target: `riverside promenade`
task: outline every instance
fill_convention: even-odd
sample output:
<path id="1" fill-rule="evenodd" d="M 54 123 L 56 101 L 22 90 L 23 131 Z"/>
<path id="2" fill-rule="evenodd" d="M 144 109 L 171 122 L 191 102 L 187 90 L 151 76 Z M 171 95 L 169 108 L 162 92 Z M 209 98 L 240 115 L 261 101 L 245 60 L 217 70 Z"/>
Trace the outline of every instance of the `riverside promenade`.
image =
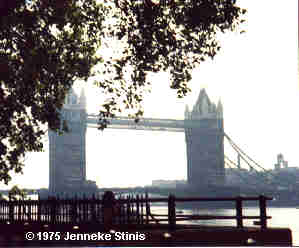
<path id="1" fill-rule="evenodd" d="M 21 247 L 26 246 L 118 246 L 185 246 L 279 246 L 292 246 L 291 230 L 283 228 L 268 228 L 264 231 L 259 228 L 246 227 L 242 228 L 218 226 L 178 225 L 175 230 L 169 230 L 168 225 L 150 225 L 144 226 L 126 225 L 111 230 L 107 230 L 95 225 L 82 225 L 78 226 L 66 225 L 49 225 L 45 227 L 36 225 L 22 225 L 14 224 L 10 226 L 4 225 L 0 225 L 1 230 L 0 239 L 0 246 L 17 246 Z"/>
<path id="2" fill-rule="evenodd" d="M 10 226 L 4 225 L 0 225 L 1 230 L 0 239 L 0 246 L 17 246 L 21 247 L 26 246 L 118 246 L 185 246 L 279 246 L 292 246 L 292 239 L 290 230 L 283 228 L 268 228 L 264 231 L 259 228 L 242 228 L 218 226 L 178 225 L 175 230 L 169 230 L 168 225 L 150 225 L 144 226 L 126 225 L 111 230 L 107 230 L 95 225 L 82 225 L 78 226 L 64 225 L 49 225 L 46 227 L 35 225 L 20 225 L 14 224 Z M 31 236 L 27 237 L 29 232 Z"/>
<path id="3" fill-rule="evenodd" d="M 146 196 L 129 196 L 116 199 L 111 191 L 105 193 L 102 199 L 60 199 L 54 198 L 36 201 L 32 200 L 26 201 L 0 201 L 0 246 L 12 245 L 17 246 L 137 246 L 228 246 L 250 246 L 254 245 L 261 246 L 292 246 L 292 232 L 286 228 L 269 228 L 266 221 L 272 217 L 266 215 L 266 201 L 271 199 L 264 196 L 255 197 L 215 198 L 177 198 L 171 194 L 168 198 L 150 198 Z M 236 208 L 236 215 L 230 216 L 198 215 L 185 215 L 176 213 L 176 203 L 190 201 L 234 201 Z M 236 219 L 236 226 L 227 227 L 223 226 L 185 225 L 179 223 L 183 221 L 204 220 Z M 244 201 L 257 201 L 260 208 L 260 216 L 247 216 L 242 206 Z M 168 214 L 151 214 L 151 204 L 161 202 L 168 203 Z M 246 227 L 242 221 L 246 219 L 255 220 L 256 227 Z"/>

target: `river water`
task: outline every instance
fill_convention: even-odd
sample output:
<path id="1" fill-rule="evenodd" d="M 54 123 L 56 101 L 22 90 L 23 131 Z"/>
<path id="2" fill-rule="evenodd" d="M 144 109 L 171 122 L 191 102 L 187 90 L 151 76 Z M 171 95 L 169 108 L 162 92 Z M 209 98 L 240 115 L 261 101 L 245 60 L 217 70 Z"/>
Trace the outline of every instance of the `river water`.
<path id="1" fill-rule="evenodd" d="M 293 246 L 299 246 L 299 209 L 293 208 L 289 208 L 267 207 L 267 215 L 273 218 L 267 221 L 269 227 L 290 228 L 292 232 L 293 242 Z M 216 215 L 236 215 L 235 209 L 197 209 L 179 209 L 185 214 Z M 208 225 L 232 226 L 236 226 L 236 220 L 196 220 L 194 221 L 182 221 L 179 223 L 186 224 L 197 224 Z M 243 207 L 243 215 L 250 216 L 259 216 L 259 208 L 255 207 Z M 152 212 L 156 214 L 167 214 L 167 206 L 164 206 L 156 206 L 152 208 Z M 253 223 L 254 220 L 244 220 L 244 226 L 254 226 Z"/>

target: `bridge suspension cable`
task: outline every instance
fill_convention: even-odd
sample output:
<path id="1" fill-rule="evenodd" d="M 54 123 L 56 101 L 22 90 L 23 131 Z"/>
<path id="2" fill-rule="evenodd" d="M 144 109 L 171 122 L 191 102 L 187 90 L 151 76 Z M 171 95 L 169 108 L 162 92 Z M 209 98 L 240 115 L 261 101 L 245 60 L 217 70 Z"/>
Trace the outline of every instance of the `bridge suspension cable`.
<path id="1" fill-rule="evenodd" d="M 249 167 L 251 170 L 257 171 L 259 171 L 255 169 L 246 159 L 234 146 L 230 143 L 233 148 L 238 154 L 242 159 Z"/>
<path id="2" fill-rule="evenodd" d="M 259 174 L 257 175 L 264 178 L 263 182 L 268 186 L 270 186 L 274 193 L 277 191 L 279 186 L 284 187 L 286 186 L 284 185 L 291 185 L 295 182 L 288 177 L 284 177 L 283 181 L 282 182 L 279 178 L 279 172 L 275 171 L 267 170 L 247 155 L 242 149 L 238 147 L 226 133 L 224 133 L 224 135 L 227 139 L 233 148 L 247 164 L 247 165 Z M 245 157 L 253 163 L 254 163 L 254 165 L 263 170 L 264 173 L 261 173 L 261 171 L 259 171 L 246 160 Z"/>
<path id="3" fill-rule="evenodd" d="M 238 166 L 231 160 L 226 156 L 224 154 L 225 162 L 224 160 L 225 165 L 226 165 L 231 169 L 238 168 Z M 242 176 L 239 170 L 237 170 L 238 175 L 242 180 L 245 183 L 251 184 L 248 179 L 248 178 Z M 235 166 L 232 166 L 233 165 Z"/>
<path id="4" fill-rule="evenodd" d="M 269 175 L 273 178 L 273 174 L 264 168 L 248 156 L 242 149 L 238 147 L 226 133 L 224 133 L 224 135 L 228 140 L 233 149 L 235 150 L 242 159 L 244 161 L 245 161 L 248 166 L 257 173 L 257 177 L 258 176 L 264 181 L 262 182 L 269 186 L 273 185 L 272 184 L 269 180 L 270 180 Z M 254 167 L 254 166 L 250 164 L 248 160 L 249 160 L 254 163 L 254 164 L 265 172 L 265 174 L 261 174 L 261 172 Z"/>
<path id="5" fill-rule="evenodd" d="M 268 172 L 265 168 L 260 165 L 247 155 L 242 149 L 238 147 L 226 133 L 224 133 L 224 135 L 228 140 L 231 145 L 234 149 L 243 159 L 250 167 L 256 170 L 253 166 L 251 166 L 248 162 L 242 155 L 243 155 L 257 166 L 263 170 L 263 171 Z"/>
<path id="6" fill-rule="evenodd" d="M 237 173 L 241 180 L 248 185 L 252 185 L 253 186 L 255 191 L 257 192 L 255 193 L 259 193 L 257 189 L 257 184 L 252 182 L 253 181 L 250 181 L 247 177 L 243 176 L 242 175 L 239 170 L 238 172 L 237 170 Z M 226 160 L 225 163 L 230 169 L 237 168 L 239 167 L 230 159 L 226 156 L 225 157 Z M 234 166 L 234 167 L 232 166 L 233 164 Z"/>

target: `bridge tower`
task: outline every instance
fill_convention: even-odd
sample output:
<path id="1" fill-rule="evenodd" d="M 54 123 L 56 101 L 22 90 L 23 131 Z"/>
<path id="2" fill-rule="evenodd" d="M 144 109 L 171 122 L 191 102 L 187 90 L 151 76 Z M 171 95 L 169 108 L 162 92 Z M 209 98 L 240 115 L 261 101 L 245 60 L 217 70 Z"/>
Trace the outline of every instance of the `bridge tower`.
<path id="1" fill-rule="evenodd" d="M 66 98 L 61 112 L 62 118 L 61 116 L 62 122 L 65 120 L 70 131 L 61 135 L 50 130 L 48 131 L 49 139 L 49 158 L 50 162 L 49 167 L 49 191 L 52 193 L 56 193 L 81 188 L 86 182 L 86 153 L 85 149 L 86 139 L 86 97 L 83 87 L 80 97 L 77 96 L 73 89 L 71 89 Z"/>
<path id="2" fill-rule="evenodd" d="M 185 112 L 185 120 L 199 120 L 199 126 L 194 128 L 185 128 L 185 136 L 187 152 L 187 173 L 188 183 L 190 186 L 211 185 L 223 185 L 225 181 L 224 156 L 223 114 L 223 110 L 221 102 L 220 100 L 217 105 L 211 102 L 205 90 L 206 89 L 201 89 L 198 99 L 191 112 L 186 105 Z"/>

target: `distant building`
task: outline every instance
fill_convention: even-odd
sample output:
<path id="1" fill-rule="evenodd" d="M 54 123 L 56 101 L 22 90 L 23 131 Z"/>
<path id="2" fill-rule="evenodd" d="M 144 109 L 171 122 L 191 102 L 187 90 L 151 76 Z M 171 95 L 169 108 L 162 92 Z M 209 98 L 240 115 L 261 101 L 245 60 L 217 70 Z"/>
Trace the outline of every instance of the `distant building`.
<path id="1" fill-rule="evenodd" d="M 251 170 L 248 170 L 240 168 L 226 168 L 225 170 L 225 174 L 226 178 L 225 183 L 227 186 L 243 186 L 245 185 L 250 186 L 260 184 L 259 180 L 260 179 L 256 178 L 256 172 Z"/>
<path id="2" fill-rule="evenodd" d="M 280 164 L 276 163 L 274 166 L 275 170 L 279 170 L 280 168 Z"/>
<path id="3" fill-rule="evenodd" d="M 283 153 L 282 155 L 281 153 L 277 155 L 277 162 L 274 166 L 275 169 L 278 170 L 284 168 L 288 168 L 288 161 L 284 160 L 284 158 Z"/>
<path id="4" fill-rule="evenodd" d="M 277 155 L 277 159 L 279 165 L 280 164 L 284 161 L 283 154 L 282 155 L 281 153 Z"/>
<path id="5" fill-rule="evenodd" d="M 184 185 L 186 185 L 187 182 L 184 180 L 153 180 L 152 183 L 152 187 L 167 188 L 175 188 L 180 187 Z"/>
<path id="6" fill-rule="evenodd" d="M 284 168 L 288 168 L 288 161 L 283 161 L 283 166 Z"/>
<path id="7" fill-rule="evenodd" d="M 95 181 L 90 180 L 86 180 L 85 182 L 84 180 L 84 186 L 88 188 L 95 189 L 97 189 L 97 185 Z"/>

